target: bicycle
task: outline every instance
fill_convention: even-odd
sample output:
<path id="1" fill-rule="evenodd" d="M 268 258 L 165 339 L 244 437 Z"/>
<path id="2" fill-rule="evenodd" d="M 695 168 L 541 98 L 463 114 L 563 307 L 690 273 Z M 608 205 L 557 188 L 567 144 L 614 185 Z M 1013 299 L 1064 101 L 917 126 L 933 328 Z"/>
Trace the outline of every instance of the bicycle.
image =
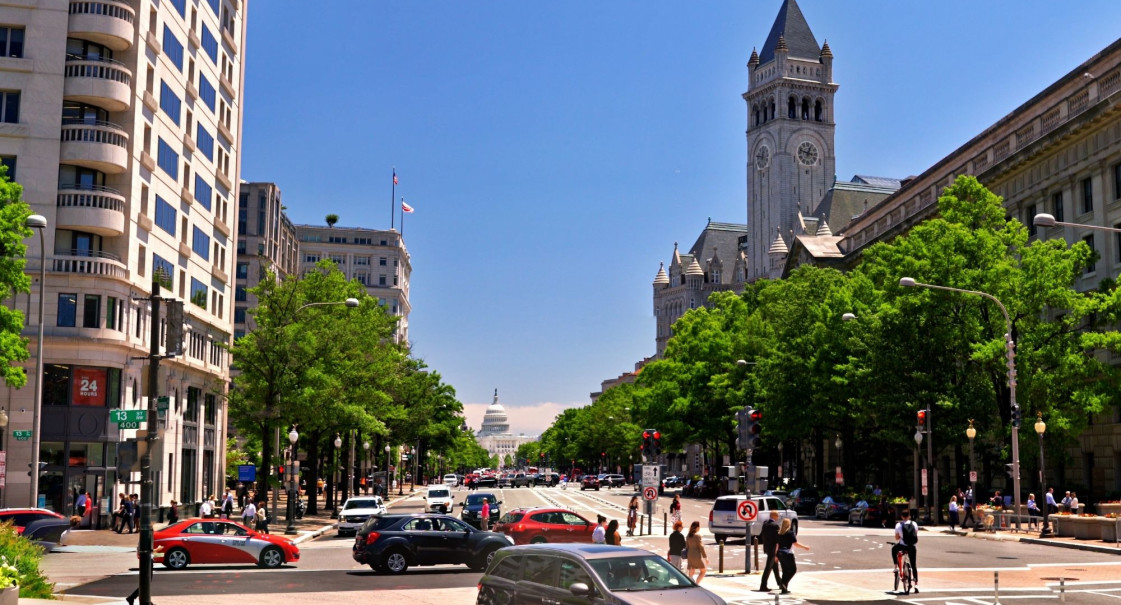
<path id="1" fill-rule="evenodd" d="M 898 594 L 901 582 L 903 586 L 903 594 L 908 596 L 913 588 L 913 570 L 906 552 L 902 550 L 896 554 L 896 565 L 894 570 L 894 592 Z M 889 545 L 895 545 L 895 542 L 888 542 Z"/>

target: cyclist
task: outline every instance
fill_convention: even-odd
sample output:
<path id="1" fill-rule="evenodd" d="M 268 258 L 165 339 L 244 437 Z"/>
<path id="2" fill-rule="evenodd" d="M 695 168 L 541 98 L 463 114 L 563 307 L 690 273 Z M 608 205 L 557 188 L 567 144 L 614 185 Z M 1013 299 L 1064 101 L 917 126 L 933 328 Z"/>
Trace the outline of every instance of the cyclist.
<path id="1" fill-rule="evenodd" d="M 898 568 L 898 555 L 902 552 L 906 553 L 910 562 L 915 593 L 919 593 L 916 560 L 916 545 L 918 538 L 918 525 L 910 519 L 910 511 L 905 509 L 901 513 L 901 521 L 895 527 L 896 544 L 892 545 L 891 554 L 892 563 Z"/>

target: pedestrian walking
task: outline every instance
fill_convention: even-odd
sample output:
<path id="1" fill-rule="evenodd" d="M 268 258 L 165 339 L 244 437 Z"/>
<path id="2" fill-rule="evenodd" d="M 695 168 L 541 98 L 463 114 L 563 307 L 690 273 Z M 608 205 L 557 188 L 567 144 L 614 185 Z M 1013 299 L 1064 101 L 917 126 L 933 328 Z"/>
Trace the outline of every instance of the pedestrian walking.
<path id="1" fill-rule="evenodd" d="M 639 501 L 638 496 L 633 496 L 628 506 L 627 521 L 627 536 L 631 537 L 634 536 L 634 531 L 637 525 L 638 517 Z"/>
<path id="2" fill-rule="evenodd" d="M 795 546 L 808 551 L 810 547 L 800 544 L 797 540 L 796 534 L 792 529 L 791 519 L 787 518 L 782 520 L 779 530 L 777 556 L 782 569 L 782 580 L 780 584 L 782 594 L 788 594 L 790 582 L 797 570 L 793 550 Z"/>
<path id="3" fill-rule="evenodd" d="M 693 521 L 690 526 L 686 541 L 687 575 L 697 584 L 699 585 L 706 573 L 708 561 L 701 537 L 699 533 L 700 525 L 699 521 Z M 694 573 L 697 575 L 694 579 Z"/>
<path id="4" fill-rule="evenodd" d="M 959 508 L 956 494 L 950 498 L 948 506 L 949 516 L 949 528 L 951 533 L 955 533 L 955 526 L 959 525 Z"/>
<path id="5" fill-rule="evenodd" d="M 134 493 L 129 497 L 129 508 L 128 513 L 129 533 L 136 533 L 138 526 L 138 521 L 140 513 L 139 495 Z"/>
<path id="6" fill-rule="evenodd" d="M 976 520 L 973 515 L 974 507 L 973 487 L 966 488 L 964 499 L 965 515 L 962 521 L 962 528 L 964 529 L 967 523 L 976 528 Z"/>
<path id="7" fill-rule="evenodd" d="M 619 522 L 613 518 L 608 524 L 605 531 L 605 543 L 609 545 L 621 545 L 621 538 L 618 532 Z"/>
<path id="8" fill-rule="evenodd" d="M 683 525 L 679 519 L 673 522 L 673 530 L 669 536 L 669 549 L 667 555 L 667 560 L 678 569 L 682 569 L 683 558 L 686 547 L 686 538 L 681 532 Z"/>
<path id="9" fill-rule="evenodd" d="M 231 489 L 227 487 L 222 504 L 222 518 L 228 520 L 232 518 L 234 503 L 234 497 Z"/>
<path id="10" fill-rule="evenodd" d="M 171 499 L 168 514 L 169 526 L 174 524 L 178 522 L 178 511 L 177 502 Z"/>
<path id="11" fill-rule="evenodd" d="M 75 514 L 80 517 L 84 518 L 89 502 L 86 490 L 84 488 L 80 490 L 75 503 Z"/>
<path id="12" fill-rule="evenodd" d="M 256 521 L 255 526 L 255 530 L 261 533 L 270 534 L 268 526 L 269 519 L 266 505 L 263 501 L 256 511 L 255 516 Z"/>
<path id="13" fill-rule="evenodd" d="M 1029 517 L 1029 529 L 1038 526 L 1038 519 L 1043 516 L 1041 511 L 1037 504 L 1033 493 L 1029 493 L 1027 503 L 1026 505 Z"/>
<path id="14" fill-rule="evenodd" d="M 480 529 L 484 531 L 489 531 L 490 517 L 490 507 L 488 498 L 484 497 L 482 501 L 480 524 Z"/>
<path id="15" fill-rule="evenodd" d="M 126 494 L 122 492 L 119 496 L 118 506 L 113 515 L 113 523 L 112 530 L 118 533 L 122 533 L 128 514 L 128 498 Z"/>
<path id="16" fill-rule="evenodd" d="M 596 544 L 606 544 L 606 518 L 602 515 L 597 515 L 597 525 L 592 534 L 592 542 Z"/>
<path id="17" fill-rule="evenodd" d="M 247 502 L 243 508 L 241 515 L 243 524 L 248 527 L 256 528 L 256 522 L 257 508 L 251 498 Z"/>
<path id="18" fill-rule="evenodd" d="M 670 517 L 673 522 L 677 523 L 681 522 L 681 510 L 680 493 L 674 495 L 673 501 L 671 503 L 669 509 Z"/>
<path id="19" fill-rule="evenodd" d="M 762 575 L 759 592 L 769 592 L 768 580 L 773 571 L 776 580 L 781 585 L 781 577 L 777 565 L 778 533 L 780 528 L 779 521 L 780 513 L 776 510 L 772 510 L 768 518 L 762 525 L 760 536 L 762 541 L 765 558 L 765 565 Z"/>

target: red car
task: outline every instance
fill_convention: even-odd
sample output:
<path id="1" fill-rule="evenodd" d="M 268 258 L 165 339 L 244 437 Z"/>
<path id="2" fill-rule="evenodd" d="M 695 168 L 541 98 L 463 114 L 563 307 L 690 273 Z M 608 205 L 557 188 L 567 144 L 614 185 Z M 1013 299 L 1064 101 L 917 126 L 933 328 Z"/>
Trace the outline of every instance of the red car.
<path id="1" fill-rule="evenodd" d="M 155 560 L 172 569 L 182 569 L 191 564 L 254 564 L 267 568 L 276 568 L 299 560 L 299 548 L 290 540 L 282 536 L 259 533 L 235 522 L 219 519 L 207 519 L 195 518 L 181 521 L 154 533 Z"/>
<path id="2" fill-rule="evenodd" d="M 40 508 L 7 508 L 5 509 L 0 509 L 0 523 L 11 522 L 15 528 L 18 534 L 22 535 L 26 527 L 33 522 L 45 519 L 64 520 L 68 518 L 51 510 Z"/>
<path id="3" fill-rule="evenodd" d="M 521 508 L 506 512 L 492 530 L 506 534 L 518 545 L 551 542 L 582 542 L 591 543 L 596 524 L 569 510 L 558 508 Z"/>
<path id="4" fill-rule="evenodd" d="M 600 482 L 599 478 L 595 475 L 588 474 L 584 476 L 581 483 L 581 491 L 589 489 L 600 490 Z"/>

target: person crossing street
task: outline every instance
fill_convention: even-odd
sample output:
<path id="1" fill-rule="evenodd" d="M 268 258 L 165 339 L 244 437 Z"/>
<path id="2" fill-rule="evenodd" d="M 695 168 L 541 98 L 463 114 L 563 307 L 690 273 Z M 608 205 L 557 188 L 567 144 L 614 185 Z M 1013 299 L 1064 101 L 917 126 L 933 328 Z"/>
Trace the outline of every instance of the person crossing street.
<path id="1" fill-rule="evenodd" d="M 781 584 L 781 575 L 777 567 L 777 560 L 776 555 L 778 548 L 779 525 L 778 521 L 780 516 L 778 510 L 771 510 L 769 518 L 762 525 L 760 536 L 763 544 L 765 562 L 759 592 L 769 592 L 768 581 L 773 571 L 776 580 Z"/>

